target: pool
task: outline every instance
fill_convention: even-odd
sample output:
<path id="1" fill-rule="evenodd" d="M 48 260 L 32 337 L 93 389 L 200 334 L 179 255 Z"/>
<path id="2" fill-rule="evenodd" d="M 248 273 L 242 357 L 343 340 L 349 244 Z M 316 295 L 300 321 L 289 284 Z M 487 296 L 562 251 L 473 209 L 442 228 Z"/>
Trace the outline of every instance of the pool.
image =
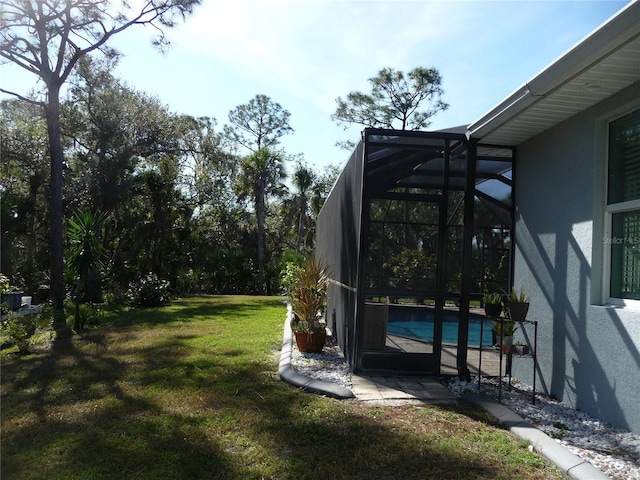
<path id="1" fill-rule="evenodd" d="M 399 306 L 401 307 L 391 306 L 389 310 L 389 315 L 386 333 L 432 342 L 434 326 L 433 317 L 435 312 L 433 308 L 423 307 Z M 444 315 L 442 340 L 443 344 L 457 344 L 458 334 L 458 311 L 444 310 Z M 480 343 L 481 315 L 470 314 L 468 346 L 473 347 L 478 347 Z M 486 320 L 483 325 L 483 333 L 482 338 L 483 346 L 492 347 L 492 322 Z"/>

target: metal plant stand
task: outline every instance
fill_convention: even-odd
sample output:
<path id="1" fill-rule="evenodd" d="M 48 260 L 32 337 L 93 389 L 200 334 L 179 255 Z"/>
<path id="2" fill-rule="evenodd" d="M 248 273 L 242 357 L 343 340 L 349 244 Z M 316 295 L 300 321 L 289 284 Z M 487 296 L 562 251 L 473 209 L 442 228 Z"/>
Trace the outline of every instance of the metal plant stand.
<path id="1" fill-rule="evenodd" d="M 502 386 L 503 356 L 506 364 L 506 369 L 505 373 L 508 378 L 507 389 L 510 391 L 512 387 L 511 383 L 512 379 L 512 363 L 514 358 L 531 358 L 533 365 L 533 381 L 531 403 L 535 404 L 536 383 L 537 363 L 537 347 L 538 321 L 525 320 L 517 322 L 524 333 L 526 325 L 533 325 L 534 329 L 533 342 L 533 347 L 528 354 L 513 354 L 513 346 L 509 348 L 508 353 L 504 354 L 502 346 L 504 328 L 500 329 L 499 375 L 498 390 L 498 401 L 502 402 Z M 482 374 L 483 327 L 486 320 L 503 323 L 511 320 L 507 318 L 499 317 L 490 317 L 484 316 L 481 320 L 479 357 L 478 368 L 478 390 L 480 389 Z M 525 338 L 528 338 L 525 332 Z"/>

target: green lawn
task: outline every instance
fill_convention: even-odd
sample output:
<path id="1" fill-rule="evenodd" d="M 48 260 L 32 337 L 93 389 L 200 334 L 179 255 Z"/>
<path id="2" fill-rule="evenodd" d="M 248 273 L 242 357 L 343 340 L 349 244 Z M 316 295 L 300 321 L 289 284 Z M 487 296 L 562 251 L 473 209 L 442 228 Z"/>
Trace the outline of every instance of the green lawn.
<path id="1" fill-rule="evenodd" d="M 527 449 L 527 445 L 496 427 L 486 413 L 470 407 L 374 407 L 361 402 L 332 400 L 300 391 L 278 379 L 277 368 L 285 310 L 280 298 L 213 296 L 179 300 L 167 308 L 127 311 L 107 316 L 102 326 L 50 348 L 34 347 L 32 355 L 2 355 L 2 384 L 1 479 L 296 479 L 543 479 L 564 478 L 557 469 Z"/>

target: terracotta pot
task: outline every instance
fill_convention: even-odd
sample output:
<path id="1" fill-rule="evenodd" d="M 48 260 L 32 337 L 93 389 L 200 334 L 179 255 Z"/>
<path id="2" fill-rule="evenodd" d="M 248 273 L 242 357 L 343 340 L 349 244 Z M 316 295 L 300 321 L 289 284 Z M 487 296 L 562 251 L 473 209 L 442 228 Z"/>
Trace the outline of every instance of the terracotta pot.
<path id="1" fill-rule="evenodd" d="M 312 333 L 300 332 L 294 332 L 295 337 L 297 346 L 299 351 L 309 353 L 317 353 L 322 352 L 326 339 L 326 331 L 321 332 Z"/>

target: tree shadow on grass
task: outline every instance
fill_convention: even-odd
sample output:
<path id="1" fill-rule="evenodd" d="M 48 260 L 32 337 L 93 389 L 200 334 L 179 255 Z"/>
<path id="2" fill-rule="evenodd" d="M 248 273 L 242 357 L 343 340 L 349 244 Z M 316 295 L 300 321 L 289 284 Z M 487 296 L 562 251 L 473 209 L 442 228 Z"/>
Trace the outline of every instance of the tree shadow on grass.
<path id="1" fill-rule="evenodd" d="M 238 469 L 215 439 L 211 440 L 206 428 L 197 427 L 201 420 L 186 408 L 180 413 L 181 391 L 193 388 L 194 383 L 187 371 L 190 365 L 184 361 L 186 353 L 181 340 L 169 340 L 159 345 L 136 350 L 117 358 L 104 351 L 96 352 L 78 348 L 74 340 L 49 351 L 20 358 L 3 366 L 2 470 L 4 478 L 163 478 L 183 479 L 204 478 L 242 478 L 242 469 Z M 165 390 L 176 391 L 175 395 L 166 395 Z"/>
<path id="2" fill-rule="evenodd" d="M 215 317 L 238 321 L 254 318 L 256 314 L 266 307 L 284 307 L 284 299 L 277 297 L 245 297 L 246 301 L 241 297 L 214 295 L 208 296 L 188 297 L 174 300 L 171 306 L 165 307 L 138 308 L 121 311 L 108 319 L 108 323 L 114 326 L 122 327 L 132 325 L 160 325 L 172 322 L 182 322 L 205 321 Z"/>
<path id="3" fill-rule="evenodd" d="M 2 478 L 189 479 L 241 479 L 278 478 L 282 479 L 351 478 L 517 478 L 518 471 L 490 462 L 451 439 L 443 439 L 413 425 L 437 421 L 415 413 L 419 410 L 391 410 L 370 407 L 356 402 L 342 402 L 302 392 L 278 380 L 276 359 L 267 360 L 269 353 L 222 346 L 206 355 L 193 356 L 193 335 L 178 327 L 162 336 L 146 342 L 147 329 L 111 329 L 74 338 L 49 351 L 20 358 L 3 366 L 2 411 Z M 236 312 L 236 306 L 216 307 L 217 312 Z M 395 418 L 400 411 L 407 419 Z"/>
<path id="4" fill-rule="evenodd" d="M 264 469 L 265 475 L 281 474 L 283 478 L 300 479 L 334 478 L 357 479 L 492 478 L 520 478 L 517 465 L 507 465 L 507 453 L 497 461 L 493 458 L 484 458 L 466 444 L 452 431 L 450 438 L 443 438 L 440 432 L 429 432 L 429 422 L 450 417 L 452 413 L 466 416 L 472 420 L 470 428 L 486 435 L 500 436 L 504 433 L 494 428 L 495 421 L 483 412 L 466 406 L 442 406 L 370 407 L 361 402 L 320 398 L 313 394 L 303 392 L 273 380 L 268 381 L 245 371 L 237 387 L 245 389 L 239 397 L 217 397 L 217 404 L 222 408 L 238 408 L 242 411 L 256 412 L 242 422 L 242 431 L 271 450 L 272 455 L 280 459 L 279 470 Z M 416 414 L 421 410 L 442 412 L 430 416 Z M 399 412 L 406 420 L 395 421 L 395 416 Z M 422 425 L 414 429 L 413 421 Z M 475 435 L 474 430 L 466 435 Z"/>

